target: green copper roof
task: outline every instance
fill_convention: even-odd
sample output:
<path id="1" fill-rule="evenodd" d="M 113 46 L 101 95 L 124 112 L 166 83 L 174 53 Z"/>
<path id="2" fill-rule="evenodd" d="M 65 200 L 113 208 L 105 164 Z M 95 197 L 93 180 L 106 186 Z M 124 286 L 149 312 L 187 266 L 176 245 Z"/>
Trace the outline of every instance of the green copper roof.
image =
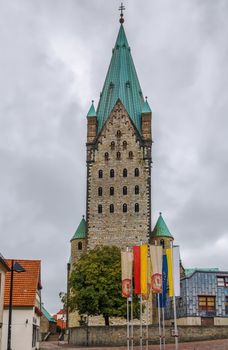
<path id="1" fill-rule="evenodd" d="M 91 106 L 87 115 L 87 117 L 92 117 L 96 116 L 96 112 L 94 107 L 93 100 Z"/>
<path id="2" fill-rule="evenodd" d="M 135 68 L 131 54 L 130 48 L 126 36 L 123 25 L 121 24 L 113 52 L 111 60 L 104 84 L 97 110 L 98 127 L 98 131 L 100 131 L 118 99 L 120 99 L 127 111 L 129 115 L 139 132 L 141 131 L 141 114 L 144 103 L 143 95 L 141 89 Z"/>
<path id="3" fill-rule="evenodd" d="M 195 267 L 197 268 L 186 268 L 185 271 L 185 276 L 187 277 L 191 276 L 194 272 L 219 272 L 219 268 L 199 268 Z"/>
<path id="4" fill-rule="evenodd" d="M 156 224 L 152 233 L 152 237 L 168 237 L 173 238 L 173 237 L 170 232 L 163 218 L 161 212 L 160 215 L 158 219 Z"/>
<path id="5" fill-rule="evenodd" d="M 152 112 L 148 102 L 147 99 L 144 103 L 142 110 L 142 113 L 151 113 Z"/>
<path id="6" fill-rule="evenodd" d="M 45 317 L 46 317 L 49 322 L 57 323 L 56 322 L 56 321 L 49 313 L 44 307 L 42 304 L 42 312 Z"/>
<path id="7" fill-rule="evenodd" d="M 84 218 L 84 215 L 75 233 L 74 232 L 74 236 L 72 237 L 71 241 L 75 239 L 81 239 L 86 238 L 86 222 Z"/>

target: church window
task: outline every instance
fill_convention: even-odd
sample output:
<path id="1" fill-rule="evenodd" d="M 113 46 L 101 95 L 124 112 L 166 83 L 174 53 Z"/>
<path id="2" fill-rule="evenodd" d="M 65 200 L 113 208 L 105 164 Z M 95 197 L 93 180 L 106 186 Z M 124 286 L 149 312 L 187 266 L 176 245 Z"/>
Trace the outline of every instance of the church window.
<path id="1" fill-rule="evenodd" d="M 123 149 L 127 149 L 127 141 L 123 141 Z"/>
<path id="2" fill-rule="evenodd" d="M 129 153 L 129 159 L 133 159 L 133 152 L 131 150 Z"/>
<path id="3" fill-rule="evenodd" d="M 136 195 L 139 194 L 139 186 L 137 184 L 135 187 L 135 193 Z"/>
<path id="4" fill-rule="evenodd" d="M 125 169 L 127 168 L 123 169 L 123 177 L 127 177 L 127 169 Z"/>
<path id="5" fill-rule="evenodd" d="M 110 176 L 112 179 L 115 175 L 114 169 L 111 169 L 110 172 Z"/>
<path id="6" fill-rule="evenodd" d="M 121 132 L 122 131 L 118 130 L 116 135 L 119 139 L 121 136 Z"/>
<path id="7" fill-rule="evenodd" d="M 98 206 L 98 213 L 102 213 L 102 205 L 100 203 Z"/>
<path id="8" fill-rule="evenodd" d="M 101 170 L 98 171 L 98 176 L 99 178 L 103 178 L 103 171 Z"/>
<path id="9" fill-rule="evenodd" d="M 137 203 L 135 203 L 135 212 L 139 212 L 139 204 Z"/>
<path id="10" fill-rule="evenodd" d="M 112 150 L 115 149 L 115 142 L 113 140 L 111 143 L 111 148 Z"/>
<path id="11" fill-rule="evenodd" d="M 114 194 L 114 187 L 110 187 L 110 196 L 113 196 Z"/>
<path id="12" fill-rule="evenodd" d="M 105 160 L 109 160 L 109 153 L 107 152 L 105 152 L 105 153 L 104 157 L 105 155 Z"/>
<path id="13" fill-rule="evenodd" d="M 160 245 L 164 248 L 164 240 L 162 238 L 160 241 Z"/>
<path id="14" fill-rule="evenodd" d="M 127 195 L 127 187 L 125 185 L 123 188 L 123 195 Z"/>
<path id="15" fill-rule="evenodd" d="M 125 202 L 123 205 L 123 212 L 126 213 L 127 211 L 127 204 Z"/>
<path id="16" fill-rule="evenodd" d="M 135 168 L 135 177 L 138 177 L 139 175 L 139 169 L 137 168 Z"/>
<path id="17" fill-rule="evenodd" d="M 82 242 L 78 242 L 78 250 L 82 250 Z"/>
<path id="18" fill-rule="evenodd" d="M 103 192 L 102 187 L 99 187 L 98 190 L 98 196 L 102 196 Z"/>
<path id="19" fill-rule="evenodd" d="M 116 157 L 118 160 L 121 159 L 121 154 L 122 153 L 118 152 L 116 153 Z"/>
<path id="20" fill-rule="evenodd" d="M 110 204 L 110 213 L 114 213 L 114 205 L 112 204 Z"/>

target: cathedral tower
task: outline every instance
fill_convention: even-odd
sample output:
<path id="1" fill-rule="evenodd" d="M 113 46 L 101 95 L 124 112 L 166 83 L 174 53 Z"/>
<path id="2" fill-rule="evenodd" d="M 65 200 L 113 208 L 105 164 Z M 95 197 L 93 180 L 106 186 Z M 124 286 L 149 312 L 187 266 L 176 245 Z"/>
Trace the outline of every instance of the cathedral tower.
<path id="1" fill-rule="evenodd" d="M 92 249 L 97 245 L 114 245 L 124 247 L 139 244 L 140 240 L 144 242 L 149 241 L 151 230 L 151 147 L 152 143 L 151 128 L 152 113 L 146 97 L 144 99 L 131 54 L 131 50 L 127 40 L 123 24 L 123 17 L 121 13 L 120 27 L 116 42 L 112 52 L 112 57 L 101 94 L 97 109 L 95 110 L 93 102 L 87 116 L 87 183 L 86 228 L 87 245 L 88 249 Z"/>

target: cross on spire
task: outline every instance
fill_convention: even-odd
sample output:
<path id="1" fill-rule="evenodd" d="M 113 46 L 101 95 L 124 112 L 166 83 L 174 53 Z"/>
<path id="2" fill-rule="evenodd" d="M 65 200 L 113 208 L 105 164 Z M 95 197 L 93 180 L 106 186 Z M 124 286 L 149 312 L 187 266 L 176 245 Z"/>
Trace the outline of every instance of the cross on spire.
<path id="1" fill-rule="evenodd" d="M 122 2 L 119 8 L 120 14 L 120 19 L 119 20 L 121 24 L 124 23 L 123 12 L 125 10 L 125 6 L 123 4 Z"/>

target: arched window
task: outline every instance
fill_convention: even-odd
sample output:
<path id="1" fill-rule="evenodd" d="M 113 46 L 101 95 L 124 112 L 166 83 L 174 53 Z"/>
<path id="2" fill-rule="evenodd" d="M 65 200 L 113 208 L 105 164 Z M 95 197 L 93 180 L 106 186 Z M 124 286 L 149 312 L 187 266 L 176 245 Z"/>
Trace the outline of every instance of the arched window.
<path id="1" fill-rule="evenodd" d="M 115 175 L 114 169 L 111 169 L 110 172 L 110 176 L 112 179 Z"/>
<path id="2" fill-rule="evenodd" d="M 98 206 L 98 213 L 102 213 L 102 205 L 100 203 Z"/>
<path id="3" fill-rule="evenodd" d="M 103 192 L 102 187 L 99 187 L 98 190 L 98 196 L 102 196 Z"/>
<path id="4" fill-rule="evenodd" d="M 160 244 L 164 249 L 164 240 L 162 240 L 164 239 L 160 240 Z"/>
<path id="5" fill-rule="evenodd" d="M 101 170 L 98 171 L 98 176 L 99 178 L 103 178 L 103 171 Z"/>
<path id="6" fill-rule="evenodd" d="M 121 132 L 122 131 L 118 130 L 116 135 L 119 139 L 121 136 Z"/>
<path id="7" fill-rule="evenodd" d="M 127 169 L 125 169 L 127 168 L 123 169 L 123 177 L 127 177 Z"/>
<path id="8" fill-rule="evenodd" d="M 131 151 L 129 151 L 129 159 L 133 159 L 133 152 Z"/>
<path id="9" fill-rule="evenodd" d="M 114 194 L 114 187 L 110 187 L 110 196 L 113 196 Z"/>
<path id="10" fill-rule="evenodd" d="M 118 160 L 121 159 L 121 153 L 119 151 L 116 153 L 116 157 Z"/>
<path id="11" fill-rule="evenodd" d="M 137 168 L 135 168 L 135 177 L 138 177 L 139 175 L 139 169 Z"/>
<path id="12" fill-rule="evenodd" d="M 111 143 L 111 148 L 112 150 L 115 149 L 115 142 L 113 140 Z"/>
<path id="13" fill-rule="evenodd" d="M 123 149 L 127 149 L 127 141 L 123 141 Z"/>
<path id="14" fill-rule="evenodd" d="M 127 211 L 127 204 L 125 202 L 123 205 L 123 212 L 126 213 Z"/>
<path id="15" fill-rule="evenodd" d="M 135 203 L 135 212 L 139 212 L 139 204 L 137 203 Z"/>
<path id="16" fill-rule="evenodd" d="M 127 195 L 127 187 L 125 185 L 123 188 L 123 195 Z"/>
<path id="17" fill-rule="evenodd" d="M 135 187 L 135 193 L 136 195 L 139 194 L 139 186 L 137 184 Z"/>
<path id="18" fill-rule="evenodd" d="M 109 153 L 107 152 L 105 152 L 105 156 L 104 154 L 105 160 L 109 160 Z"/>
<path id="19" fill-rule="evenodd" d="M 78 242 L 78 250 L 82 250 L 82 242 L 80 242 L 82 241 Z"/>
<path id="20" fill-rule="evenodd" d="M 114 205 L 112 204 L 110 204 L 110 213 L 114 213 Z"/>

